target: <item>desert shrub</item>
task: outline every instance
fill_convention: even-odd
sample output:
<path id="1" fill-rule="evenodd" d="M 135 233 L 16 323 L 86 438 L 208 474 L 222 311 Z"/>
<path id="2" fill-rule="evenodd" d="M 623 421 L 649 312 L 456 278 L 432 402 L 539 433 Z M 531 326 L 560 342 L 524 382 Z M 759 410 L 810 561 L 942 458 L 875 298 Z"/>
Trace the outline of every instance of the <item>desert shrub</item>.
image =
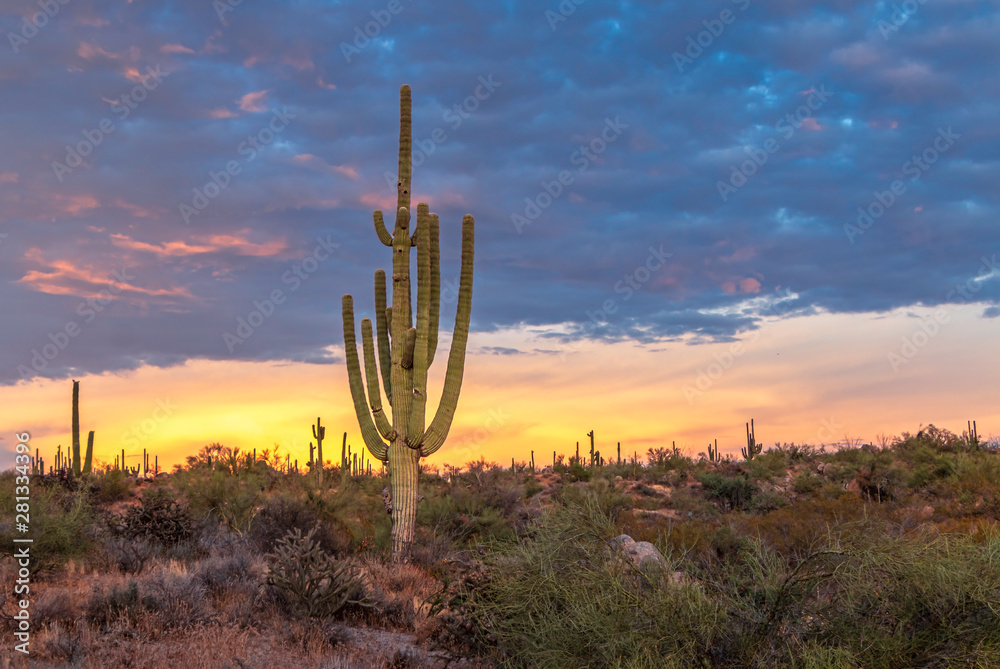
<path id="1" fill-rule="evenodd" d="M 223 522 L 233 531 L 242 536 L 248 531 L 256 514 L 264 491 L 267 485 L 266 475 L 258 471 L 241 471 L 237 477 L 231 474 L 227 465 L 218 464 L 219 469 L 210 472 L 203 469 L 196 469 L 184 472 L 176 477 L 175 484 L 186 496 L 190 504 L 190 511 L 195 514 L 211 516 Z"/>
<path id="2" fill-rule="evenodd" d="M 227 557 L 213 557 L 201 562 L 193 574 L 211 595 L 219 596 L 238 586 L 255 583 L 260 579 L 254 560 L 246 552 L 239 552 Z"/>
<path id="3" fill-rule="evenodd" d="M 581 483 L 563 487 L 558 494 L 558 499 L 565 505 L 571 507 L 594 507 L 613 521 L 617 519 L 621 512 L 633 508 L 632 499 L 606 480 L 600 479 L 590 484 Z"/>
<path id="4" fill-rule="evenodd" d="M 324 551 L 337 555 L 343 555 L 351 551 L 351 536 L 346 530 L 332 522 L 321 522 L 321 517 L 314 504 L 277 496 L 269 499 L 262 505 L 251 527 L 247 537 L 253 546 L 262 554 L 270 553 L 288 532 L 297 529 L 303 532 L 313 531 L 312 538 Z"/>
<path id="5" fill-rule="evenodd" d="M 569 482 L 589 482 L 593 474 L 592 470 L 584 466 L 580 463 L 574 460 L 567 469 L 566 474 Z"/>
<path id="6" fill-rule="evenodd" d="M 31 490 L 30 519 L 30 529 L 32 539 L 30 568 L 32 575 L 47 571 L 71 558 L 85 558 L 90 555 L 96 539 L 97 529 L 96 517 L 85 492 L 71 492 L 59 485 L 37 485 L 33 482 Z M 15 491 L 13 470 L 4 474 L 0 488 L 0 508 L 11 510 L 15 508 Z M 0 540 L 4 545 L 11 546 L 15 537 L 24 535 L 15 531 L 14 516 L 10 514 L 4 518 L 10 522 L 0 523 Z"/>
<path id="7" fill-rule="evenodd" d="M 426 490 L 426 498 L 418 505 L 417 514 L 418 525 L 428 528 L 437 536 L 445 537 L 451 541 L 464 544 L 474 541 L 491 541 L 511 536 L 521 528 L 526 520 L 523 503 L 523 489 L 503 471 L 491 468 L 475 472 L 454 482 L 448 486 Z"/>
<path id="8" fill-rule="evenodd" d="M 861 495 L 870 501 L 881 502 L 894 500 L 900 492 L 905 476 L 905 471 L 898 467 L 881 465 L 878 461 L 874 460 L 869 464 L 864 465 L 860 468 L 856 479 Z"/>
<path id="9" fill-rule="evenodd" d="M 168 629 L 187 629 L 193 626 L 206 623 L 212 620 L 206 597 L 206 590 L 197 576 L 184 572 L 178 572 L 167 569 L 162 569 L 151 574 L 142 584 L 142 589 L 145 593 L 141 600 L 144 609 L 155 616 L 158 624 Z"/>
<path id="10" fill-rule="evenodd" d="M 477 540 L 490 541 L 513 535 L 514 529 L 502 509 L 490 506 L 484 498 L 478 496 L 465 486 L 457 485 L 450 491 L 439 491 L 429 492 L 428 496 L 417 506 L 417 525 L 427 528 L 436 536 L 443 537 L 452 543 L 465 544 Z"/>
<path id="11" fill-rule="evenodd" d="M 766 481 L 778 476 L 783 475 L 789 466 L 789 458 L 787 453 L 776 450 L 770 449 L 765 452 L 758 455 L 744 464 L 750 478 L 759 481 Z"/>
<path id="12" fill-rule="evenodd" d="M 819 489 L 823 483 L 822 479 L 810 471 L 803 471 L 793 478 L 792 483 L 792 488 L 796 494 L 807 494 L 812 493 Z"/>
<path id="13" fill-rule="evenodd" d="M 727 477 L 711 472 L 703 472 L 698 477 L 703 487 L 706 498 L 716 502 L 723 511 L 739 511 L 747 507 L 758 490 L 757 486 L 744 476 Z"/>
<path id="14" fill-rule="evenodd" d="M 134 539 L 119 537 L 114 537 L 104 541 L 102 546 L 104 551 L 105 558 L 109 566 L 126 574 L 136 575 L 142 572 L 149 561 L 156 556 L 156 550 L 150 542 L 143 538 Z"/>
<path id="15" fill-rule="evenodd" d="M 618 558 L 605 551 L 606 541 L 617 532 L 610 517 L 602 512 L 594 495 L 576 504 L 558 507 L 544 515 L 526 542 L 509 542 L 486 558 L 486 574 L 465 592 L 464 609 L 477 637 L 505 666 L 542 667 L 699 667 L 712 640 L 719 609 L 699 588 L 669 584 L 648 590 L 639 598 L 629 582 L 630 572 L 622 572 Z"/>
<path id="16" fill-rule="evenodd" d="M 793 464 L 810 461 L 820 454 L 820 448 L 809 444 L 797 445 L 793 443 L 776 443 L 773 449 L 768 449 L 768 453 L 774 453 L 784 455 L 788 464 Z"/>
<path id="17" fill-rule="evenodd" d="M 524 495 L 525 499 L 529 499 L 546 488 L 540 483 L 537 480 L 533 475 L 526 478 L 524 485 Z"/>
<path id="18" fill-rule="evenodd" d="M 124 583 L 114 584 L 109 588 L 97 587 L 91 592 L 86 605 L 86 615 L 89 620 L 99 627 L 104 627 L 121 620 L 132 623 L 144 607 L 137 580 L 131 579 Z"/>
<path id="19" fill-rule="evenodd" d="M 269 567 L 266 578 L 267 585 L 278 593 L 292 612 L 306 618 L 322 618 L 334 616 L 348 603 L 365 604 L 364 584 L 356 567 L 327 553 L 312 539 L 312 531 L 304 535 L 297 528 L 281 540 L 273 553 L 268 555 Z"/>
<path id="20" fill-rule="evenodd" d="M 821 608 L 822 622 L 815 630 L 816 640 L 849 649 L 853 655 L 853 666 L 907 667 L 928 666 L 993 666 L 1000 663 L 1000 571 L 996 567 L 1000 558 L 1000 533 L 990 532 L 980 544 L 965 536 L 927 533 L 915 538 L 894 538 L 875 535 L 860 536 L 844 546 L 848 557 L 837 568 L 830 579 L 836 596 L 830 604 Z"/>
<path id="21" fill-rule="evenodd" d="M 89 492 L 94 503 L 99 504 L 108 504 L 128 498 L 131 494 L 135 483 L 129 479 L 122 470 L 112 470 L 93 479 L 91 483 Z"/>
<path id="22" fill-rule="evenodd" d="M 66 590 L 53 588 L 43 591 L 32 603 L 32 617 L 42 625 L 65 624 L 73 623 L 76 619 L 78 614 L 72 597 Z"/>
<path id="23" fill-rule="evenodd" d="M 130 539 L 140 539 L 166 546 L 178 544 L 191 538 L 193 533 L 191 517 L 176 501 L 154 496 L 144 496 L 140 504 L 129 508 L 122 513 L 110 519 L 110 529 L 115 536 Z"/>

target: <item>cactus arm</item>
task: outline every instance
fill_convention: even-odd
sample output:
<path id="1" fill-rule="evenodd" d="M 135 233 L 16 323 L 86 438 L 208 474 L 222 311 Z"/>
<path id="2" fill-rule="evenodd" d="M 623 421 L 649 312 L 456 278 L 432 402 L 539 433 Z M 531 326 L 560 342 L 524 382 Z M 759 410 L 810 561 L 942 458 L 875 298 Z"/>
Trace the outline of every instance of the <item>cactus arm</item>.
<path id="1" fill-rule="evenodd" d="M 379 360 L 379 365 L 386 396 L 390 407 L 392 404 L 391 369 L 391 355 L 390 348 L 388 316 L 386 296 L 386 279 L 385 272 L 380 269 L 375 272 L 375 305 L 377 340 Z"/>
<path id="2" fill-rule="evenodd" d="M 371 321 L 365 317 L 362 321 L 362 332 L 363 350 L 368 393 L 368 399 L 376 427 L 382 437 L 390 441 L 393 439 L 394 430 L 383 410 L 376 366 Z"/>
<path id="3" fill-rule="evenodd" d="M 401 360 L 401 365 L 404 370 L 412 370 L 414 366 L 414 351 L 417 333 L 415 328 L 410 328 L 406 333 L 405 342 Z"/>
<path id="4" fill-rule="evenodd" d="M 411 330 L 414 334 L 414 343 L 412 351 L 413 373 L 413 394 L 407 433 L 411 435 L 421 435 L 424 430 L 427 387 L 428 357 L 428 339 L 430 323 L 430 309 L 432 298 L 430 280 L 430 256 L 429 211 L 427 203 L 418 203 L 416 236 L 417 240 L 417 313 L 415 330 Z M 410 350 L 410 341 L 408 332 L 407 349 Z"/>
<path id="5" fill-rule="evenodd" d="M 445 441 L 456 410 L 464 372 L 464 366 L 471 314 L 474 254 L 474 217 L 466 213 L 463 219 L 462 234 L 462 257 L 459 292 L 456 320 L 447 367 L 442 398 L 434 418 L 425 434 L 417 441 L 422 455 L 426 457 L 437 451 Z"/>
<path id="6" fill-rule="evenodd" d="M 374 224 L 376 231 L 378 237 L 383 244 L 391 247 L 392 243 L 392 237 L 386 228 L 384 221 L 382 210 L 375 210 L 373 213 Z"/>
<path id="7" fill-rule="evenodd" d="M 369 412 L 361 375 L 360 364 L 358 357 L 354 323 L 353 298 L 349 295 L 344 295 L 342 299 L 342 309 L 348 374 L 351 393 L 363 438 L 372 455 L 380 460 L 386 460 L 387 454 L 387 446 L 382 440 Z"/>
<path id="8" fill-rule="evenodd" d="M 429 324 L 427 348 L 428 350 L 427 365 L 428 369 L 433 362 L 437 348 L 440 305 L 440 260 L 439 237 L 439 220 L 437 214 L 430 214 L 429 222 L 430 296 Z"/>
<path id="9" fill-rule="evenodd" d="M 82 473 L 87 474 L 92 473 L 92 461 L 95 432 L 90 430 L 89 432 L 85 458 Z"/>

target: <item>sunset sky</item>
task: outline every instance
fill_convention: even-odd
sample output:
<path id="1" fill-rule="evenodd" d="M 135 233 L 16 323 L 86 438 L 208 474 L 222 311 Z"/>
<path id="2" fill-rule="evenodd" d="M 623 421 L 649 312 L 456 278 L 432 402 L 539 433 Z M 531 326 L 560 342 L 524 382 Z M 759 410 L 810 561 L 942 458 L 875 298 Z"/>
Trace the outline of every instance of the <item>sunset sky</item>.
<path id="1" fill-rule="evenodd" d="M 763 1 L 470 3 L 81 0 L 7 0 L 0 11 L 0 291 L 0 469 L 13 464 L 14 432 L 28 431 L 50 465 L 56 444 L 69 445 L 71 379 L 81 380 L 81 430 L 95 430 L 97 461 L 110 461 L 124 448 L 132 465 L 147 447 L 168 468 L 211 441 L 260 451 L 276 445 L 304 463 L 316 416 L 328 426 L 325 456 L 337 460 L 343 431 L 357 451 L 362 443 L 347 384 L 339 298 L 353 293 L 359 319 L 373 314 L 372 275 L 392 260 L 370 223 L 373 208 L 394 209 L 400 84 L 413 87 L 414 197 L 441 215 L 442 333 L 431 381 L 431 411 L 439 395 L 455 312 L 462 214 L 476 217 L 475 286 L 465 381 L 452 433 L 431 464 L 476 460 L 551 462 L 553 449 L 568 455 L 592 428 L 605 458 L 621 443 L 622 456 L 673 443 L 694 456 L 713 440 L 738 457 L 746 420 L 755 419 L 758 441 L 834 444 L 913 432 L 930 423 L 960 433 L 973 418 L 984 436 L 1000 436 L 1000 226 L 1000 78 L 1000 6 L 990 2 Z"/>

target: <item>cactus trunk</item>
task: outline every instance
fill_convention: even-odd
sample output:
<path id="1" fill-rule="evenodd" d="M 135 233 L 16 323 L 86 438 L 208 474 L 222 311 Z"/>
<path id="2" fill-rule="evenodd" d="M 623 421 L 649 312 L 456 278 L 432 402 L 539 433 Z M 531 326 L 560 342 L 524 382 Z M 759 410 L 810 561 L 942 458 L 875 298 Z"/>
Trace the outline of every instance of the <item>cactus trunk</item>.
<path id="1" fill-rule="evenodd" d="M 92 473 L 92 460 L 95 431 L 89 431 L 85 458 L 82 470 L 84 474 L 88 474 Z"/>
<path id="2" fill-rule="evenodd" d="M 425 203 L 418 203 L 415 230 L 410 235 L 411 117 L 410 90 L 407 85 L 400 88 L 400 122 L 397 201 L 394 230 L 390 235 L 380 210 L 373 213 L 378 240 L 392 249 L 392 299 L 389 307 L 386 292 L 386 274 L 382 269 L 375 272 L 375 337 L 370 318 L 361 322 L 364 374 L 359 360 L 352 295 L 343 296 L 342 309 L 349 385 L 363 439 L 370 453 L 386 465 L 390 482 L 386 504 L 392 515 L 392 559 L 407 560 L 414 537 L 420 458 L 429 456 L 443 445 L 452 422 L 461 387 L 471 311 L 474 240 L 474 219 L 466 214 L 462 222 L 462 255 L 456 323 L 445 375 L 443 395 L 433 420 L 426 426 L 427 374 L 436 350 L 440 302 L 439 221 Z M 417 309 L 411 310 L 410 250 L 417 247 Z M 392 422 L 383 410 L 380 377 L 392 415 Z"/>
<path id="3" fill-rule="evenodd" d="M 75 476 L 81 476 L 80 443 L 79 404 L 79 382 L 73 379 L 72 404 L 72 471 Z"/>

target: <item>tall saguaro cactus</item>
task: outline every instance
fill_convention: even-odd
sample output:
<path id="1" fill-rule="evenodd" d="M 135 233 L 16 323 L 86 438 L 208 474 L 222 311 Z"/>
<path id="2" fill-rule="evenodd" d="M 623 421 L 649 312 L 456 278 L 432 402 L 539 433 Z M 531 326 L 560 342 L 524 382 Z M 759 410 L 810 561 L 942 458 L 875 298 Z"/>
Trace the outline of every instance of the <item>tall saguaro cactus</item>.
<path id="1" fill-rule="evenodd" d="M 462 255 L 456 320 L 445 377 L 443 395 L 433 421 L 426 427 L 427 376 L 437 348 L 440 302 L 439 221 L 424 202 L 418 204 L 415 230 L 410 234 L 411 156 L 411 97 L 409 85 L 400 88 L 400 124 L 396 215 L 393 233 L 389 235 L 381 210 L 374 211 L 374 226 L 381 242 L 392 249 L 392 304 L 387 306 L 385 271 L 375 271 L 375 313 L 378 366 L 376 370 L 376 347 L 370 319 L 361 320 L 365 374 L 362 378 L 355 334 L 353 297 L 344 294 L 342 304 L 346 356 L 350 388 L 364 441 L 372 455 L 386 464 L 390 479 L 392 527 L 392 555 L 395 560 L 406 560 L 414 537 L 420 457 L 428 457 L 444 444 L 454 416 L 462 382 L 471 311 L 474 249 L 474 218 L 467 213 L 462 220 Z M 417 247 L 417 292 L 416 327 L 411 309 L 410 249 Z M 378 371 L 393 415 L 391 424 L 383 409 Z"/>
<path id="2" fill-rule="evenodd" d="M 77 477 L 81 475 L 80 431 L 79 414 L 79 382 L 73 379 L 72 404 L 72 469 L 73 475 Z"/>

